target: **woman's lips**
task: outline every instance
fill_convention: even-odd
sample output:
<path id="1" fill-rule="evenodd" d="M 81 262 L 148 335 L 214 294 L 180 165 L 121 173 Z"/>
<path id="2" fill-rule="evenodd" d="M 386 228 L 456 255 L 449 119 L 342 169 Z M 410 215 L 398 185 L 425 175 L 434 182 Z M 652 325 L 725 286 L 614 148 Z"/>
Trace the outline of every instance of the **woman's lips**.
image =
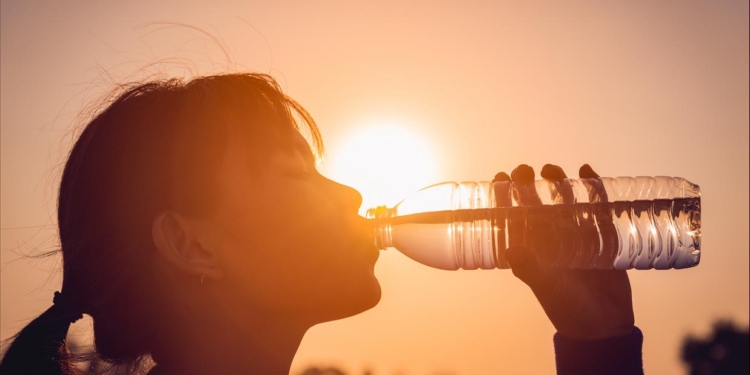
<path id="1" fill-rule="evenodd" d="M 363 241 L 362 241 L 359 247 L 363 250 L 365 254 L 367 254 L 368 258 L 371 258 L 374 263 L 379 257 L 380 253 L 379 249 L 375 246 L 369 238 Z"/>

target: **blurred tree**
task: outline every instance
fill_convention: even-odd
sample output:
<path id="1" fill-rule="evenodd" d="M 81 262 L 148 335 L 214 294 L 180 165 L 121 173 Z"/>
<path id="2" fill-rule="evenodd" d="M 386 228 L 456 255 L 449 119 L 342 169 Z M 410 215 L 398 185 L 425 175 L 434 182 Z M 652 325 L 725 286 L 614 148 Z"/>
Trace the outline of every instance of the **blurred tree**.
<path id="1" fill-rule="evenodd" d="M 313 367 L 309 367 L 299 374 L 302 375 L 348 375 L 340 369 L 333 367 L 317 367 L 311 366 Z"/>
<path id="2" fill-rule="evenodd" d="M 712 333 L 705 339 L 696 338 L 689 335 L 684 339 L 682 347 L 682 359 L 688 366 L 690 375 L 729 375 L 740 374 L 745 375 L 750 374 L 750 337 L 750 333 L 747 329 L 741 330 L 731 321 L 721 320 L 714 323 Z"/>

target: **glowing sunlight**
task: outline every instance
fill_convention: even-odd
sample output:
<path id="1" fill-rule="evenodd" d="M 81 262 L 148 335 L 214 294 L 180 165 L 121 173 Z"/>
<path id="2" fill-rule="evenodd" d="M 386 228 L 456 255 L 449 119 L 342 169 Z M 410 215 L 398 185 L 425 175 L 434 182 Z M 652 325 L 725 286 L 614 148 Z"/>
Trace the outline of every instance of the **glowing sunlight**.
<path id="1" fill-rule="evenodd" d="M 324 169 L 329 177 L 342 183 L 356 188 L 363 196 L 363 203 L 359 213 L 363 215 L 367 208 L 382 204 L 393 206 L 409 194 L 423 187 L 435 183 L 436 161 L 426 144 L 416 133 L 410 132 L 405 124 L 393 121 L 380 121 L 361 127 L 356 127 L 354 132 L 337 144 L 328 149 Z"/>

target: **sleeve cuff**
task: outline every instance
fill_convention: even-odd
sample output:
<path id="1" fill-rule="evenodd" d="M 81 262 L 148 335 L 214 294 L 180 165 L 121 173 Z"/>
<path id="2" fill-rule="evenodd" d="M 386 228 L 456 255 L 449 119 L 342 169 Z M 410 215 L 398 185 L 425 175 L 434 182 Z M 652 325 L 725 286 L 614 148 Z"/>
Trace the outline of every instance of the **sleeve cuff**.
<path id="1" fill-rule="evenodd" d="M 626 375 L 643 375 L 642 356 L 642 349 L 643 337 L 642 332 L 635 326 L 633 331 L 628 335 L 601 340 L 588 341 L 584 340 L 574 340 L 561 336 L 558 332 L 554 336 L 554 344 L 556 359 L 557 375 L 563 375 L 576 374 L 580 375 L 597 374 Z"/>

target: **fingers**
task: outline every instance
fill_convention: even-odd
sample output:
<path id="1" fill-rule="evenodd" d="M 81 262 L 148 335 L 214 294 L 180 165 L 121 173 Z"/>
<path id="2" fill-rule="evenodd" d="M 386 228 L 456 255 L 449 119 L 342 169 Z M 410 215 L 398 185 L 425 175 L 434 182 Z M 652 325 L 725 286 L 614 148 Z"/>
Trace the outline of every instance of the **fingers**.
<path id="1" fill-rule="evenodd" d="M 541 205 L 542 203 L 535 186 L 535 173 L 532 167 L 524 164 L 521 164 L 511 172 L 511 178 L 514 184 L 513 191 L 513 195 L 519 206 L 534 206 Z"/>
<path id="2" fill-rule="evenodd" d="M 579 177 L 582 178 L 593 178 L 595 179 L 600 177 L 592 168 L 589 164 L 585 164 L 579 168 Z"/>
<path id="3" fill-rule="evenodd" d="M 525 164 L 521 164 L 516 168 L 512 171 L 511 176 L 512 181 L 525 184 L 528 183 L 533 183 L 535 178 L 535 173 L 532 167 Z"/>
<path id="4" fill-rule="evenodd" d="M 545 164 L 541 171 L 541 177 L 547 179 L 559 182 L 562 182 L 567 176 L 563 169 L 556 165 L 549 164 Z"/>
<path id="5" fill-rule="evenodd" d="M 506 173 L 504 172 L 500 172 L 494 177 L 493 182 L 507 182 L 511 181 L 511 177 Z"/>
<path id="6" fill-rule="evenodd" d="M 535 175 L 533 168 L 525 164 L 520 164 L 509 176 L 504 172 L 498 173 L 493 181 L 513 181 L 523 183 L 528 183 L 534 181 Z M 567 176 L 563 169 L 559 166 L 551 164 L 545 164 L 542 169 L 540 175 L 543 178 L 560 182 L 566 178 Z M 599 174 L 595 172 L 589 164 L 585 164 L 579 168 L 579 178 L 600 178 Z"/>
<path id="7" fill-rule="evenodd" d="M 493 181 L 511 181 L 522 183 L 528 183 L 533 182 L 535 175 L 533 168 L 525 164 L 521 164 L 511 172 L 511 176 L 508 176 L 505 172 L 501 172 L 496 175 Z M 540 175 L 543 178 L 560 182 L 566 178 L 567 176 L 563 169 L 559 166 L 551 164 L 545 164 L 542 169 Z M 588 177 L 591 178 L 599 177 L 587 163 L 580 170 L 588 176 L 597 176 L 595 177 Z"/>
<path id="8" fill-rule="evenodd" d="M 498 172 L 495 176 L 492 182 L 495 198 L 495 207 L 508 207 L 512 206 L 510 188 L 509 184 L 495 184 L 495 182 L 510 182 L 511 180 L 510 176 L 504 172 Z"/>
<path id="9" fill-rule="evenodd" d="M 506 258 L 510 265 L 514 275 L 530 287 L 533 291 L 540 291 L 546 289 L 550 283 L 550 276 L 552 273 L 550 269 L 542 269 L 533 253 L 528 249 L 524 247 L 511 247 L 506 250 Z"/>
<path id="10" fill-rule="evenodd" d="M 559 182 L 568 177 L 567 176 L 563 169 L 559 166 L 550 164 L 545 164 L 541 171 L 541 176 L 546 179 L 558 181 Z M 594 171 L 592 167 L 588 164 L 585 164 L 579 168 L 579 178 L 600 178 L 599 174 Z"/>

